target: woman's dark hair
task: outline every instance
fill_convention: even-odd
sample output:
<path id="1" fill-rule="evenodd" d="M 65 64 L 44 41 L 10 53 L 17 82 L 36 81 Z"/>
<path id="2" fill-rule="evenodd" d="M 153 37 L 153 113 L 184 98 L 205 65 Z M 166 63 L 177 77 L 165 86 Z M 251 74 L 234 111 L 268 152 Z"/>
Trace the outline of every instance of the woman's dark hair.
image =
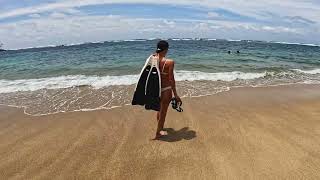
<path id="1" fill-rule="evenodd" d="M 165 50 L 168 50 L 169 48 L 169 43 L 166 41 L 162 40 L 158 42 L 157 47 L 156 53 L 159 53 Z"/>

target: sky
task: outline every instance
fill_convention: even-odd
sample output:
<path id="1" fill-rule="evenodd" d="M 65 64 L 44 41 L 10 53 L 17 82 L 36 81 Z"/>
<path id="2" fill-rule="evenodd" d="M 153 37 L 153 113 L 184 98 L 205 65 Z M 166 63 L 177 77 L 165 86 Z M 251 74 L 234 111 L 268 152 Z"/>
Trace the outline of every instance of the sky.
<path id="1" fill-rule="evenodd" d="M 86 42 L 97 42 L 111 40 L 140 39 L 153 38 L 205 38 L 228 39 L 243 39 L 301 43 L 307 43 L 320 44 L 320 0 L 203 0 L 79 0 L 0 0 L 0 41 L 4 44 L 3 49 L 15 49 L 33 47 L 41 47 L 50 45 L 75 44 Z"/>

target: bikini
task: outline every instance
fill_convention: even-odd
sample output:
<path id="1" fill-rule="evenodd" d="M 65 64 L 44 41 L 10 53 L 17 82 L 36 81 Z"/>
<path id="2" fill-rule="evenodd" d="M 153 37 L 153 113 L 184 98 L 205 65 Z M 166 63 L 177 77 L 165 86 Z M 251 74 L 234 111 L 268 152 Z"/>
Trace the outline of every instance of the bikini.
<path id="1" fill-rule="evenodd" d="M 167 60 L 166 58 L 164 64 L 162 68 L 161 74 L 166 75 L 169 73 L 165 73 L 164 70 Z M 171 90 L 173 88 L 170 86 L 162 88 L 161 87 L 161 92 L 163 92 L 167 90 Z"/>

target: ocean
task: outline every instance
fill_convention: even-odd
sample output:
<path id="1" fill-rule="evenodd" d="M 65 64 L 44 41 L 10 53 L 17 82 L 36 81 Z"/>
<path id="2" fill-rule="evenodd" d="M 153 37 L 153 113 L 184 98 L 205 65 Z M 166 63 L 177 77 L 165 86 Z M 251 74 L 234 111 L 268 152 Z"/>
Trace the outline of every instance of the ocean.
<path id="1" fill-rule="evenodd" d="M 55 46 L 4 51 L 0 53 L 0 104 L 18 107 L 23 107 L 26 114 L 38 116 L 62 112 L 83 111 L 114 108 L 130 104 L 135 85 L 138 80 L 138 76 L 147 57 L 155 51 L 157 39 L 140 40 L 111 41 L 73 45 Z M 240 87 L 256 87 L 273 86 L 289 84 L 320 84 L 320 46 L 309 44 L 294 44 L 278 42 L 270 42 L 243 40 L 195 39 L 168 39 L 170 46 L 168 57 L 175 60 L 175 77 L 177 81 L 177 89 L 181 97 L 193 97 L 210 95 Z"/>

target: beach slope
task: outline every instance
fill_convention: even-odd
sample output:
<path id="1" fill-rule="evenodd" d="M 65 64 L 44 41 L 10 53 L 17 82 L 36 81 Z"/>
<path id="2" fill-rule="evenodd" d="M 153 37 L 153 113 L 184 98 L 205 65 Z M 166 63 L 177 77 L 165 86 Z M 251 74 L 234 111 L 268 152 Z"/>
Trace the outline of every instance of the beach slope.
<path id="1" fill-rule="evenodd" d="M 297 85 L 259 88 L 240 88 L 210 96 L 184 99 L 184 113 L 179 113 L 169 109 L 166 125 L 169 135 L 157 141 L 152 141 L 156 125 L 155 113 L 136 106 L 127 106 L 110 110 L 102 110 L 87 112 L 74 112 L 35 117 L 23 114 L 23 109 L 12 108 L 0 106 L 0 179 L 174 179 L 320 179 L 320 85 Z"/>

